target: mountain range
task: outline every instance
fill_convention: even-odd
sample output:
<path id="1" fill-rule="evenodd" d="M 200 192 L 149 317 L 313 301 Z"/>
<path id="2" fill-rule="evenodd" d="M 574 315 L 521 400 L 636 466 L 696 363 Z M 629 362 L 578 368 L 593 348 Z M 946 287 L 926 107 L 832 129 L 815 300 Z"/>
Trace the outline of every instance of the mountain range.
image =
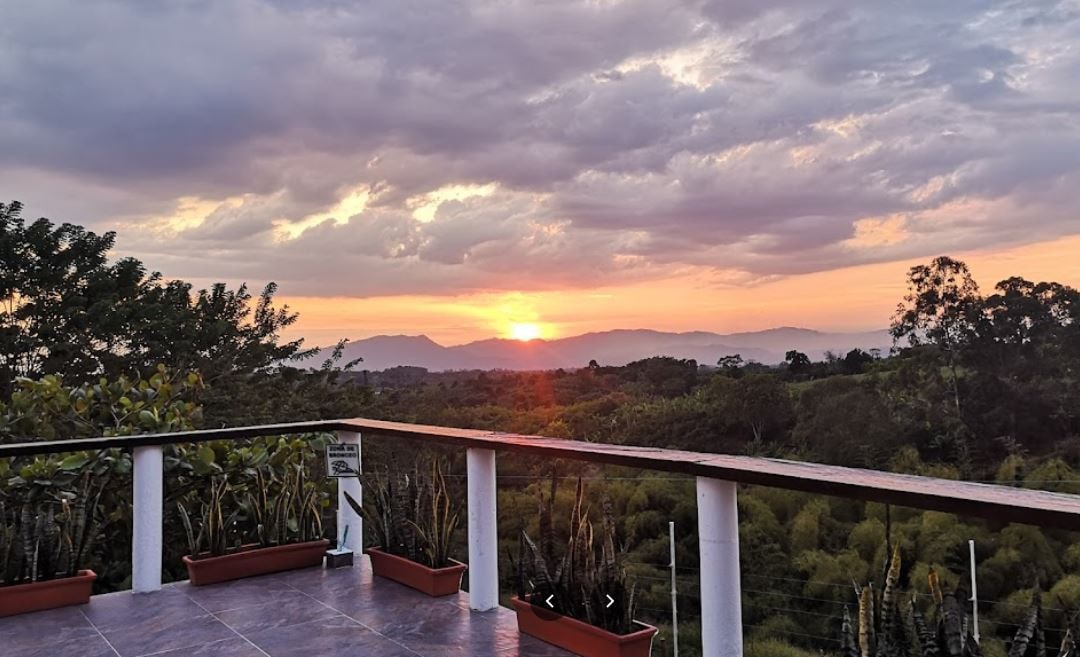
<path id="1" fill-rule="evenodd" d="M 601 365 L 619 365 L 654 356 L 667 356 L 695 360 L 702 364 L 713 366 L 721 356 L 739 354 L 746 361 L 774 364 L 782 362 L 786 351 L 796 349 L 819 361 L 828 350 L 841 355 L 854 348 L 865 350 L 878 349 L 887 354 L 892 340 L 886 330 L 852 333 L 831 333 L 802 328 L 781 327 L 761 331 L 726 334 L 699 331 L 675 333 L 641 329 L 633 330 L 621 329 L 550 340 L 524 341 L 494 338 L 453 346 L 442 346 L 426 336 L 381 335 L 350 342 L 343 353 L 345 362 L 360 357 L 364 360 L 355 368 L 375 371 L 403 365 L 422 367 L 432 371 L 457 370 L 535 370 L 584 367 L 593 359 Z"/>

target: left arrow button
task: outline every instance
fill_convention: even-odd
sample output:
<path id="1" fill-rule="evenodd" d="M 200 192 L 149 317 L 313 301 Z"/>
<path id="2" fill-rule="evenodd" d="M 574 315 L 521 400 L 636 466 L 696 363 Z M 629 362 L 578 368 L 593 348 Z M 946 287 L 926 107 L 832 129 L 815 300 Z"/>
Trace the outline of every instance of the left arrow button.
<path id="1" fill-rule="evenodd" d="M 545 602 L 549 607 L 553 609 L 555 607 L 552 603 L 553 594 L 549 595 L 545 601 Z"/>

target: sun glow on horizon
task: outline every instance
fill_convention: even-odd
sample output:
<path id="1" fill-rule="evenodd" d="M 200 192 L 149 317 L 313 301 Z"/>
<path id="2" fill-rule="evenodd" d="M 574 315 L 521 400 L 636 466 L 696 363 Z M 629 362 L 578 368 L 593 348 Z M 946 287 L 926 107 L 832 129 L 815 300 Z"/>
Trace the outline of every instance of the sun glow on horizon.
<path id="1" fill-rule="evenodd" d="M 525 342 L 538 339 L 542 337 L 542 331 L 540 326 L 535 323 L 511 323 L 509 329 L 509 337 L 512 339 Z"/>

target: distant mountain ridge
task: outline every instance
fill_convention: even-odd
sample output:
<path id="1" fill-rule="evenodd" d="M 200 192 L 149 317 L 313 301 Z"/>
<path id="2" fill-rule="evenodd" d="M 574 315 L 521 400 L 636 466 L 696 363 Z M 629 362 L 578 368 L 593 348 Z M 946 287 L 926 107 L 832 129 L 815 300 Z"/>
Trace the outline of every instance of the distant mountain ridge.
<path id="1" fill-rule="evenodd" d="M 426 336 L 380 335 L 348 343 L 343 354 L 345 362 L 360 357 L 365 360 L 356 369 L 381 370 L 402 365 L 423 367 L 432 371 L 455 370 L 535 370 L 585 367 L 592 359 L 603 365 L 621 365 L 655 355 L 697 360 L 701 364 L 714 365 L 721 356 L 740 354 L 744 360 L 772 364 L 781 363 L 787 350 L 796 349 L 816 360 L 822 359 L 827 351 L 843 354 L 852 349 L 888 351 L 892 341 L 887 330 L 851 333 L 830 333 L 795 327 L 780 327 L 761 331 L 726 334 L 698 331 L 677 333 L 642 329 L 620 329 L 549 340 L 522 341 L 494 338 L 453 346 L 440 345 Z"/>

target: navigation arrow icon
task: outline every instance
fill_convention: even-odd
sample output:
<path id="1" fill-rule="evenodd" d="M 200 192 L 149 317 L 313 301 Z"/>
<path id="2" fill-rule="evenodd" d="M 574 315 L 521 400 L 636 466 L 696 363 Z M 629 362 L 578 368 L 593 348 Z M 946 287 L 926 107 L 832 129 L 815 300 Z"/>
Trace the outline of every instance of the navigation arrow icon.
<path id="1" fill-rule="evenodd" d="M 551 601 L 554 596 L 553 595 L 549 595 L 545 601 L 545 602 L 550 608 L 554 609 L 554 606 Z"/>
<path id="2" fill-rule="evenodd" d="M 609 608 L 613 605 L 615 601 L 610 595 L 606 595 L 609 604 L 605 605 L 605 608 Z"/>

